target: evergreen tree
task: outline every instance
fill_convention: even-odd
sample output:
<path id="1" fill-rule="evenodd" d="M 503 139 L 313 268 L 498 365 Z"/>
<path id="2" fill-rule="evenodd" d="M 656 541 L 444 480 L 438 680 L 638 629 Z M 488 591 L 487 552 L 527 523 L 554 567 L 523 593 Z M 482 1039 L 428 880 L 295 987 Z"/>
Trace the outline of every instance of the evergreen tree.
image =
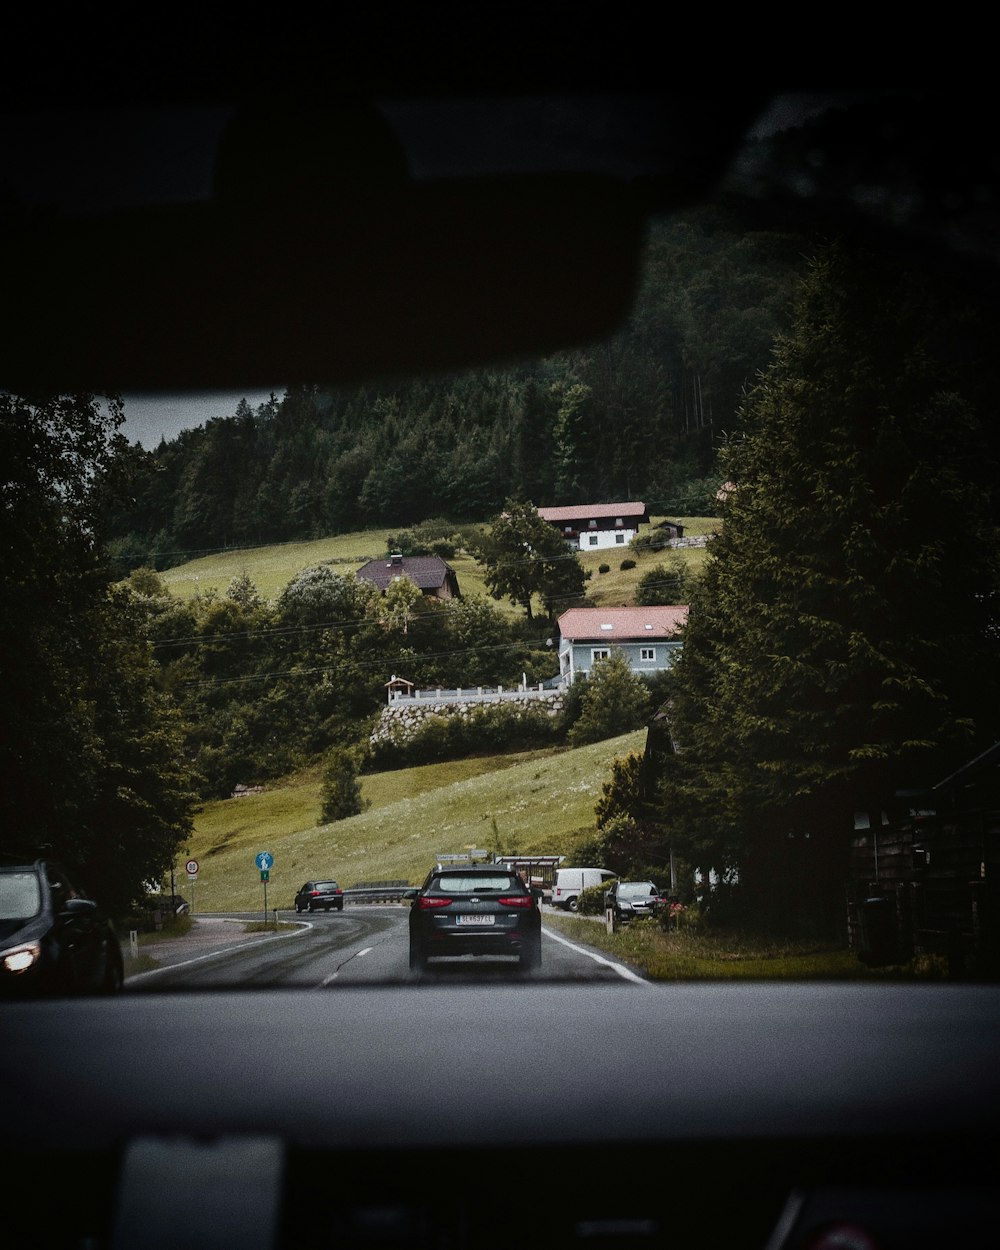
<path id="1" fill-rule="evenodd" d="M 122 483 L 116 461 L 126 441 L 115 433 L 122 420 L 120 403 L 77 394 L 39 402 L 0 394 L 0 454 L 4 467 L 0 514 L 5 543 L 5 587 L 0 602 L 0 668 L 4 692 L 0 731 L 0 833 L 7 856 L 61 859 L 112 912 L 121 912 L 143 892 L 143 883 L 166 870 L 189 831 L 190 786 L 176 711 L 158 688 L 145 633 L 145 614 L 133 611 L 130 591 L 110 592 L 102 554 L 104 519 L 112 512 L 104 492 Z"/>
<path id="2" fill-rule="evenodd" d="M 1000 546 L 991 497 L 997 469 L 979 421 L 995 403 L 995 318 L 943 281 L 886 257 L 831 244 L 812 264 L 798 301 L 794 325 L 747 401 L 744 430 L 728 447 L 727 469 L 736 486 L 725 509 L 722 533 L 713 543 L 703 584 L 695 593 L 673 684 L 671 730 L 676 750 L 664 780 L 665 818 L 693 863 L 738 870 L 741 890 L 761 918 L 789 917 L 796 898 L 817 922 L 839 923 L 846 854 L 854 809 L 879 812 L 896 787 L 938 775 L 996 736 L 999 668 L 995 624 Z"/>
<path id="3" fill-rule="evenodd" d="M 359 768 L 355 754 L 347 748 L 336 748 L 329 752 L 322 780 L 322 808 L 317 824 L 324 825 L 358 814 L 364 810 L 368 805 L 362 797 L 358 776 Z"/>

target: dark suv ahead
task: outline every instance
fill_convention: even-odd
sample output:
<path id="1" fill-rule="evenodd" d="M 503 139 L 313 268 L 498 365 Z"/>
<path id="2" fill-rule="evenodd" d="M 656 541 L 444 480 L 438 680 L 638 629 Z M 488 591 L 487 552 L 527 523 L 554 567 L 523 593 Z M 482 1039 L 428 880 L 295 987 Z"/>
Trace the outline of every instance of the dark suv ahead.
<path id="1" fill-rule="evenodd" d="M 307 881 L 295 896 L 294 904 L 296 912 L 313 912 L 321 909 L 328 912 L 332 909 L 343 911 L 344 899 L 342 889 L 335 880 Z"/>
<path id="2" fill-rule="evenodd" d="M 431 871 L 420 889 L 414 892 L 409 920 L 409 960 L 411 970 L 424 970 L 429 957 L 472 954 L 477 955 L 518 955 L 522 969 L 538 969 L 541 964 L 541 916 L 536 899 L 519 875 L 499 865 L 472 864 L 459 867 L 437 867 Z"/>
<path id="3" fill-rule="evenodd" d="M 60 866 L 41 860 L 31 864 L 0 866 L 0 996 L 118 992 L 123 987 L 123 953 L 113 926 L 95 902 L 83 896 Z"/>
<path id="4" fill-rule="evenodd" d="M 634 919 L 652 916 L 659 916 L 667 906 L 667 900 L 657 886 L 652 881 L 614 881 L 605 894 L 605 912 L 608 922 L 609 928 L 616 929 Z"/>

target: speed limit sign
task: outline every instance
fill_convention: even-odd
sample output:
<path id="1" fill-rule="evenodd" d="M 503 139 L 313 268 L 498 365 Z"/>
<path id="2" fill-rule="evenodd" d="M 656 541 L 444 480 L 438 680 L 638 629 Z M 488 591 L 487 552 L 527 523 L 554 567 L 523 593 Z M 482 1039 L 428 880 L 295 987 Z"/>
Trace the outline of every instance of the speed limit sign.
<path id="1" fill-rule="evenodd" d="M 196 876 L 199 870 L 199 861 L 192 859 L 185 864 L 186 871 L 189 876 Z"/>

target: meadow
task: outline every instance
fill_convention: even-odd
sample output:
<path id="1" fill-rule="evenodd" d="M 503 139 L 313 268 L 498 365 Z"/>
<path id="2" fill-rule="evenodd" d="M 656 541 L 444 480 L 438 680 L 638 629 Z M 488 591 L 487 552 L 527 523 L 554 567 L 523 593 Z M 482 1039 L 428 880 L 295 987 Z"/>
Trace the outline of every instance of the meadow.
<path id="1" fill-rule="evenodd" d="M 340 572 L 355 572 L 369 559 L 384 556 L 388 539 L 397 529 L 373 529 L 313 540 L 250 548 L 236 548 L 208 554 L 164 571 L 161 576 L 173 595 L 185 599 L 212 591 L 223 595 L 232 580 L 246 573 L 264 599 L 275 599 L 287 583 L 303 569 L 328 562 Z M 646 571 L 677 556 L 695 573 L 699 572 L 707 555 L 704 546 L 671 551 L 634 553 L 628 548 L 580 553 L 581 564 L 592 575 L 587 585 L 588 600 L 595 606 L 617 606 L 634 603 L 638 581 Z M 455 569 L 463 596 L 488 598 L 482 566 L 468 553 L 459 552 L 447 562 Z M 686 536 L 694 537 L 714 533 L 720 522 L 715 518 L 682 517 Z M 512 618 L 521 615 L 523 611 L 505 600 L 499 606 Z M 620 565 L 623 559 L 635 559 L 636 568 L 622 571 Z M 609 573 L 599 574 L 600 564 L 609 564 Z M 666 518 L 654 517 L 653 524 Z"/>
<path id="2" fill-rule="evenodd" d="M 370 805 L 363 813 L 332 824 L 318 825 L 321 781 L 318 767 L 270 785 L 263 792 L 201 804 L 195 814 L 194 833 L 178 864 L 193 856 L 200 864 L 194 899 L 196 911 L 247 910 L 262 906 L 263 890 L 253 861 L 260 851 L 270 851 L 275 860 L 268 885 L 268 907 L 288 908 L 298 887 L 310 877 L 333 877 L 345 886 L 372 880 L 406 880 L 418 885 L 438 854 L 478 848 L 523 853 L 572 854 L 575 844 L 595 831 L 594 808 L 615 757 L 644 749 L 645 729 L 576 749 L 557 748 L 449 762 L 363 776 L 361 792 Z M 192 896 L 181 872 L 181 893 Z"/>

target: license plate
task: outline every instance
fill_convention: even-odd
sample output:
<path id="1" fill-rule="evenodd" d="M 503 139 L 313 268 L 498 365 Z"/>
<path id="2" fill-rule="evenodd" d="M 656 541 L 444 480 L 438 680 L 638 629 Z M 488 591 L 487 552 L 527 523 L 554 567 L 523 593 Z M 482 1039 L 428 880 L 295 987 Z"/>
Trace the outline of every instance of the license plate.
<path id="1" fill-rule="evenodd" d="M 458 915 L 455 920 L 459 926 L 476 925 L 493 925 L 496 917 L 492 914 L 476 914 L 474 915 Z"/>

